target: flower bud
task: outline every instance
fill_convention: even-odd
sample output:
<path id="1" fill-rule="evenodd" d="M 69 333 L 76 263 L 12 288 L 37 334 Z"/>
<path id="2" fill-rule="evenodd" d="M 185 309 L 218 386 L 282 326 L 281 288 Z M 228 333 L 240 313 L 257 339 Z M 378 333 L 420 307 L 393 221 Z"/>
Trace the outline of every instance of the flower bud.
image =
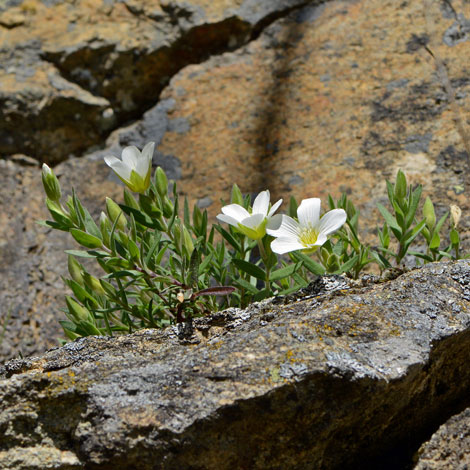
<path id="1" fill-rule="evenodd" d="M 166 196 L 163 199 L 163 213 L 166 218 L 170 218 L 172 216 L 174 208 L 174 206 L 170 199 Z"/>
<path id="2" fill-rule="evenodd" d="M 183 224 L 183 242 L 184 246 L 187 251 L 188 256 L 192 256 L 191 255 L 194 249 L 194 246 L 192 238 L 189 232 L 185 226 Z"/>
<path id="3" fill-rule="evenodd" d="M 396 179 L 394 191 L 394 196 L 397 201 L 400 202 L 406 197 L 407 188 L 407 184 L 405 175 L 400 169 L 397 174 Z"/>
<path id="4" fill-rule="evenodd" d="M 157 190 L 159 194 L 162 198 L 166 196 L 168 191 L 168 180 L 166 175 L 164 171 L 161 167 L 157 167 L 155 174 L 155 183 Z"/>
<path id="5" fill-rule="evenodd" d="M 83 278 L 85 283 L 91 290 L 100 295 L 104 295 L 106 293 L 105 292 L 98 279 L 90 274 L 86 272 L 83 273 Z"/>
<path id="6" fill-rule="evenodd" d="M 119 229 L 124 231 L 127 226 L 127 221 L 123 213 L 121 208 L 110 198 L 106 198 L 106 207 L 109 217 L 114 224 L 118 218 L 116 226 Z"/>
<path id="7" fill-rule="evenodd" d="M 72 279 L 80 285 L 83 285 L 84 282 L 83 277 L 83 271 L 82 267 L 78 262 L 75 257 L 69 254 L 68 257 L 68 270 Z"/>
<path id="8" fill-rule="evenodd" d="M 100 230 L 102 237 L 104 245 L 108 247 L 110 246 L 110 232 L 112 228 L 112 225 L 107 215 L 103 212 L 101 212 L 99 221 L 100 223 Z"/>
<path id="9" fill-rule="evenodd" d="M 42 181 L 44 189 L 48 198 L 53 201 L 58 202 L 61 197 L 61 191 L 59 182 L 57 178 L 49 167 L 49 166 L 44 163 L 42 167 Z"/>
<path id="10" fill-rule="evenodd" d="M 66 296 L 66 303 L 69 311 L 77 321 L 81 321 L 81 320 L 85 321 L 89 319 L 90 314 L 88 310 L 77 302 L 71 297 L 70 296 Z"/>
<path id="11" fill-rule="evenodd" d="M 436 219 L 434 207 L 432 202 L 430 198 L 428 197 L 427 197 L 423 206 L 423 214 L 425 218 L 425 223 L 429 230 L 432 230 L 436 222 Z"/>
<path id="12" fill-rule="evenodd" d="M 460 208 L 456 205 L 451 205 L 450 208 L 451 223 L 455 229 L 458 225 L 461 217 L 462 212 Z"/>

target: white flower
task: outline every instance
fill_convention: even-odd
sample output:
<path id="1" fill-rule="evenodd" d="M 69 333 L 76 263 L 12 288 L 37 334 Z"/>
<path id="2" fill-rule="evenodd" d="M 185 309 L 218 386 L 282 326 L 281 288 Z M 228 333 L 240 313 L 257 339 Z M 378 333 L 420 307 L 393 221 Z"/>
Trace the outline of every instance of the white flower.
<path id="1" fill-rule="evenodd" d="M 257 240 L 262 238 L 266 233 L 266 227 L 274 228 L 279 227 L 282 219 L 281 215 L 273 215 L 282 203 L 282 199 L 278 200 L 269 210 L 270 198 L 270 194 L 268 189 L 259 193 L 255 199 L 250 213 L 245 208 L 238 204 L 232 204 L 222 207 L 222 214 L 217 215 L 217 219 L 221 222 L 227 223 L 237 228 L 242 233 L 252 239 Z"/>
<path id="2" fill-rule="evenodd" d="M 146 191 L 150 184 L 150 179 L 153 154 L 155 143 L 150 141 L 141 152 L 134 146 L 129 146 L 123 149 L 122 154 L 122 161 L 114 156 L 105 156 L 104 159 L 106 163 L 129 188 L 135 192 L 142 193 Z"/>
<path id="3" fill-rule="evenodd" d="M 327 236 L 341 227 L 346 222 L 346 212 L 342 209 L 334 209 L 326 213 L 320 219 L 320 211 L 321 201 L 317 198 L 310 198 L 302 201 L 297 210 L 298 222 L 289 216 L 283 215 L 281 224 L 279 228 L 275 230 L 268 229 L 266 233 L 277 238 L 271 242 L 271 250 L 276 253 L 281 254 L 297 250 L 301 250 L 307 253 L 312 253 L 327 241 Z"/>

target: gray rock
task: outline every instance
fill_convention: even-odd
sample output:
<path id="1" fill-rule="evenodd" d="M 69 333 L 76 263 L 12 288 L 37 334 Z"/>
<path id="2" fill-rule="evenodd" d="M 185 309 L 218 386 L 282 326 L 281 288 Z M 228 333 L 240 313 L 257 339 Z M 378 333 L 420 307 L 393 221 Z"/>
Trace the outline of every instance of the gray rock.
<path id="1" fill-rule="evenodd" d="M 451 263 L 431 264 L 390 281 L 363 286 L 337 277 L 319 281 L 293 300 L 264 301 L 245 310 L 231 309 L 194 321 L 193 325 L 180 325 L 161 330 L 146 330 L 118 338 L 92 337 L 81 339 L 38 357 L 10 361 L 0 368 L 0 467 L 6 469 L 156 469 L 265 469 L 402 468 L 428 431 L 451 415 L 468 400 L 469 377 L 468 352 L 470 341 L 470 306 L 464 295 L 470 284 L 470 264 L 466 261 Z"/>
<path id="2" fill-rule="evenodd" d="M 462 412 L 454 416 L 444 424 L 432 435 L 431 439 L 422 445 L 417 454 L 417 463 L 413 470 L 467 470 L 470 466 L 470 407 Z"/>

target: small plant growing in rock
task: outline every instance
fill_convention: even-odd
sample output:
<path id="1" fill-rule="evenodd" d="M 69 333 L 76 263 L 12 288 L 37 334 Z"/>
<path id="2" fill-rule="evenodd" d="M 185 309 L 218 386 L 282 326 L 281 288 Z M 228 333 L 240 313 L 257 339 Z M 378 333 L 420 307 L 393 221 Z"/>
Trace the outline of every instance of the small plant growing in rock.
<path id="1" fill-rule="evenodd" d="M 460 216 L 459 209 L 454 206 L 451 210 L 450 244 L 441 249 L 441 233 L 448 214 L 436 221 L 434 207 L 429 198 L 424 202 L 422 218 L 417 217 L 422 188 L 408 186 L 403 172 L 399 171 L 395 183 L 386 182 L 391 210 L 379 204 L 378 208 L 385 222 L 378 231 L 379 245 L 373 248 L 361 242 L 358 234 L 359 212 L 345 194 L 337 202 L 328 197 L 329 210 L 321 216 L 321 200 L 316 198 L 305 199 L 299 205 L 292 196 L 287 215 L 276 214 L 283 200 L 271 205 L 269 190 L 260 192 L 251 204 L 251 198 L 242 195 L 237 185 L 233 186 L 230 204 L 223 206 L 217 218 L 223 225 L 215 224 L 209 228 L 207 212 L 195 206 L 191 209 L 186 198 L 181 205 L 175 182 L 170 185 L 164 172 L 159 166 L 151 178 L 151 166 L 154 143 L 149 143 L 141 152 L 135 147 L 124 148 L 121 159 L 109 155 L 104 160 L 135 195 L 124 189 L 123 205 L 107 198 L 105 208 L 96 223 L 74 192 L 63 203 L 59 181 L 47 165 L 43 165 L 42 180 L 46 195 L 46 204 L 53 220 L 41 222 L 44 226 L 68 232 L 83 249 L 67 250 L 69 278 L 64 281 L 74 295 L 66 297 L 66 319 L 60 322 L 69 339 L 90 335 L 111 335 L 131 332 L 141 328 L 162 327 L 231 306 L 243 307 L 252 302 L 276 295 L 285 295 L 308 285 L 313 275 L 344 274 L 356 279 L 370 263 L 378 264 L 380 271 L 401 265 L 408 254 L 425 263 L 445 258 L 460 259 L 460 239 L 457 228 Z M 101 269 L 101 275 L 89 272 L 80 259 L 94 259 Z M 425 252 L 408 251 L 419 235 L 425 246 Z"/>

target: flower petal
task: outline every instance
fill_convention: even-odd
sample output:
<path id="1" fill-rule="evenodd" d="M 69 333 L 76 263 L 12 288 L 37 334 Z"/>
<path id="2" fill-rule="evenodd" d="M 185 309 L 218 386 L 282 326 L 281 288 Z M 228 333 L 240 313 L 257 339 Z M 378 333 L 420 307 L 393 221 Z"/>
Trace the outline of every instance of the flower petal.
<path id="1" fill-rule="evenodd" d="M 298 240 L 299 235 L 300 227 L 297 221 L 286 215 L 282 215 L 282 220 L 281 224 L 279 228 L 274 230 L 272 229 L 267 229 L 267 233 L 272 236 L 277 237 L 288 237 L 293 239 Z"/>
<path id="2" fill-rule="evenodd" d="M 327 213 L 323 215 L 324 216 L 320 219 L 319 228 L 319 232 L 326 236 L 332 233 L 341 227 L 345 222 L 347 217 L 346 212 L 342 209 L 333 209 Z"/>
<path id="3" fill-rule="evenodd" d="M 136 170 L 145 180 L 147 173 L 151 172 L 152 158 L 154 150 L 155 142 L 149 142 L 144 148 L 140 157 L 137 164 Z"/>
<path id="4" fill-rule="evenodd" d="M 131 169 L 120 160 L 117 158 L 113 156 L 105 156 L 104 159 L 107 165 L 110 166 L 117 175 L 124 180 L 130 180 L 131 173 Z"/>
<path id="5" fill-rule="evenodd" d="M 234 218 L 235 219 L 239 222 L 240 222 L 244 219 L 250 216 L 249 212 L 244 208 L 241 206 L 237 204 L 231 204 L 221 208 L 222 213 Z"/>
<path id="6" fill-rule="evenodd" d="M 224 214 L 218 214 L 216 217 L 216 219 L 220 222 L 227 223 L 236 227 L 238 227 L 238 221 L 232 217 Z"/>
<path id="7" fill-rule="evenodd" d="M 316 227 L 320 218 L 320 214 L 321 200 L 318 198 L 310 198 L 302 200 L 302 201 L 297 210 L 297 214 L 299 222 L 302 227 Z"/>
<path id="8" fill-rule="evenodd" d="M 319 233 L 319 234 L 316 241 L 312 246 L 322 246 L 328 239 L 326 235 L 322 233 Z"/>
<path id="9" fill-rule="evenodd" d="M 281 199 L 275 203 L 271 208 L 268 213 L 268 217 L 271 217 L 274 213 L 279 207 L 282 204 L 283 200 L 284 199 Z"/>
<path id="10" fill-rule="evenodd" d="M 269 206 L 270 196 L 269 190 L 265 190 L 265 191 L 260 192 L 255 199 L 253 203 L 252 210 L 252 214 L 262 214 L 265 216 L 267 215 Z"/>
<path id="11" fill-rule="evenodd" d="M 282 223 L 283 217 L 283 215 L 279 214 L 278 214 L 268 218 L 267 229 L 274 231 L 279 229 Z"/>
<path id="12" fill-rule="evenodd" d="M 258 213 L 250 216 L 242 220 L 240 223 L 246 227 L 255 228 L 259 227 L 264 221 L 266 217 L 262 213 Z"/>
<path id="13" fill-rule="evenodd" d="M 282 254 L 293 251 L 294 251 L 306 248 L 302 244 L 292 238 L 288 237 L 281 237 L 276 239 L 271 242 L 271 247 L 272 251 L 278 254 Z"/>
<path id="14" fill-rule="evenodd" d="M 141 158 L 141 154 L 137 147 L 133 146 L 129 146 L 125 148 L 124 148 L 121 156 L 123 163 L 130 167 L 132 169 L 136 169 L 138 164 L 139 159 Z"/>

